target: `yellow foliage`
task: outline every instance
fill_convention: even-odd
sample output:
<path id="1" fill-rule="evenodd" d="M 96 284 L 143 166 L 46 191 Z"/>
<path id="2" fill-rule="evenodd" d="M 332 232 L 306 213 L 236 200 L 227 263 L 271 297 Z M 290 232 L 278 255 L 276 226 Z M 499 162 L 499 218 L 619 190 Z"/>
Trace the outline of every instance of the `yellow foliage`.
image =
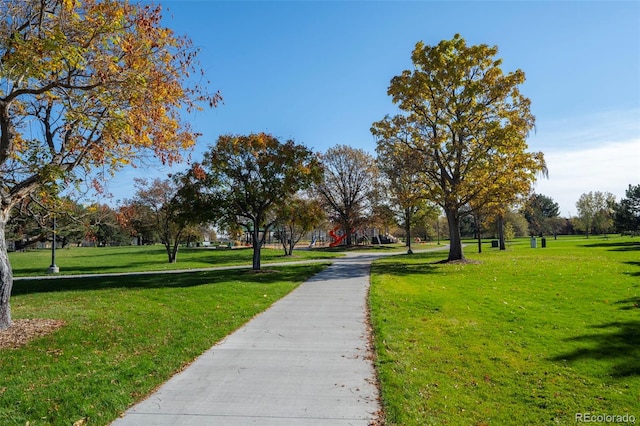
<path id="1" fill-rule="evenodd" d="M 497 54 L 497 48 L 484 45 L 468 46 L 461 36 L 457 35 L 451 40 L 445 40 L 432 47 L 418 42 L 412 55 L 415 68 L 403 72 L 391 80 L 388 93 L 405 114 L 387 118 L 373 124 L 372 131 L 378 138 L 378 149 L 390 156 L 398 156 L 408 150 L 409 154 L 403 162 L 419 160 L 421 176 L 425 179 L 420 183 L 427 197 L 449 211 L 456 211 L 465 206 L 475 207 L 490 206 L 494 209 L 503 209 L 515 201 L 518 196 L 527 193 L 536 177 L 546 170 L 543 153 L 527 153 L 526 137 L 536 121 L 530 110 L 530 101 L 519 93 L 518 86 L 524 82 L 524 73 L 520 70 L 505 74 L 500 68 L 501 60 L 492 58 Z M 404 199 L 417 192 L 413 189 Z"/>

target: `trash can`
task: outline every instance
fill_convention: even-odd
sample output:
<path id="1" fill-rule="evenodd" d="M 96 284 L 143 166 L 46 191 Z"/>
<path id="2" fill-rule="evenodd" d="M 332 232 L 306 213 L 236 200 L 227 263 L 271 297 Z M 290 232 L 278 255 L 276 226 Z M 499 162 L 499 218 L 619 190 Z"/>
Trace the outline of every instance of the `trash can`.
<path id="1" fill-rule="evenodd" d="M 531 237 L 531 248 L 536 248 L 537 246 L 537 241 L 535 237 Z"/>
<path id="2" fill-rule="evenodd" d="M 541 239 L 541 246 L 542 248 L 546 248 L 546 239 L 547 238 L 543 237 Z"/>
<path id="3" fill-rule="evenodd" d="M 491 243 L 491 247 L 494 248 L 498 248 L 499 246 L 499 241 L 497 240 L 492 240 Z"/>

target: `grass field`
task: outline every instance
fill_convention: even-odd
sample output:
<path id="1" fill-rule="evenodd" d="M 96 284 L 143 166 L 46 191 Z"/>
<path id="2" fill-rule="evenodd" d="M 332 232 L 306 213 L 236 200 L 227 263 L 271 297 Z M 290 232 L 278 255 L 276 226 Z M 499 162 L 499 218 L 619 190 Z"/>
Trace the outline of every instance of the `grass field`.
<path id="1" fill-rule="evenodd" d="M 447 256 L 442 252 L 389 258 L 375 262 L 372 271 L 371 305 L 378 367 L 388 425 L 531 425 L 574 424 L 578 413 L 597 415 L 632 415 L 640 423 L 640 238 L 592 238 L 549 240 L 547 248 L 530 249 L 528 239 L 512 244 L 503 252 L 486 246 L 480 255 L 472 242 L 467 247 L 466 256 L 477 263 L 457 264 L 436 263 Z"/>
<path id="2" fill-rule="evenodd" d="M 37 339 L 19 349 L 0 349 L 0 425 L 71 425 L 78 421 L 82 424 L 95 425 L 108 424 L 130 405 L 146 395 L 218 341 L 326 266 L 318 263 L 271 268 L 277 272 L 261 273 L 239 270 L 92 278 L 74 278 L 50 280 L 23 280 L 15 282 L 12 300 L 13 318 L 47 318 L 64 320 L 66 325 L 50 335 Z M 133 268 L 147 262 L 131 256 L 127 267 Z M 108 250 L 93 249 L 97 256 L 107 256 Z M 93 270 L 99 264 L 94 258 L 86 270 Z"/>
<path id="3" fill-rule="evenodd" d="M 465 252 L 472 264 L 443 264 L 446 252 L 404 255 L 378 260 L 373 266 L 370 302 L 383 401 L 388 425 L 471 425 L 574 424 L 578 413 L 597 415 L 631 415 L 640 420 L 640 238 L 547 239 L 548 248 L 530 249 L 528 240 L 517 241 L 502 252 L 485 245 L 481 255 L 470 241 Z M 278 272 L 259 274 L 238 270 L 121 277 L 15 281 L 12 299 L 13 318 L 48 318 L 65 320 L 66 326 L 19 349 L 0 349 L 0 425 L 69 425 L 84 419 L 90 424 L 106 424 L 208 348 L 322 268 L 323 264 L 270 267 Z M 150 247 L 88 248 L 59 250 L 57 265 L 67 274 L 201 268 L 251 263 L 251 250 L 182 249 L 175 265 L 167 264 L 163 247 Z M 50 265 L 49 250 L 10 254 L 16 276 L 40 275 Z M 296 251 L 293 260 L 341 255 L 334 251 Z M 284 261 L 281 250 L 264 250 L 263 263 Z M 394 252 L 403 248 L 383 248 Z"/>
<path id="4" fill-rule="evenodd" d="M 60 269 L 60 274 L 68 275 L 103 273 L 176 270 L 252 264 L 252 249 L 248 248 L 235 249 L 181 248 L 177 257 L 177 263 L 169 264 L 164 246 L 155 245 L 153 246 L 94 247 L 75 247 L 56 250 L 56 264 Z M 26 252 L 14 252 L 9 255 L 15 277 L 45 275 L 51 263 L 51 250 L 31 250 Z M 340 253 L 328 252 L 320 250 L 294 250 L 293 256 L 283 257 L 283 250 L 268 248 L 261 250 L 261 264 L 339 257 Z"/>

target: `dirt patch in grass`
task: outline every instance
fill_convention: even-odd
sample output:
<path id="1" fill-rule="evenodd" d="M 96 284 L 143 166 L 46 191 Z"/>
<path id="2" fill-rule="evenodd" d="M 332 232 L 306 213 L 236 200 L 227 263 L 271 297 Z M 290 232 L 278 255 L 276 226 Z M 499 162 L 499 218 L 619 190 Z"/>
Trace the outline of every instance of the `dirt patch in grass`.
<path id="1" fill-rule="evenodd" d="M 18 348 L 26 344 L 30 341 L 36 338 L 45 336 L 64 326 L 65 322 L 61 320 L 45 319 L 19 319 L 13 321 L 12 326 L 5 330 L 0 330 L 0 349 L 9 348 Z"/>

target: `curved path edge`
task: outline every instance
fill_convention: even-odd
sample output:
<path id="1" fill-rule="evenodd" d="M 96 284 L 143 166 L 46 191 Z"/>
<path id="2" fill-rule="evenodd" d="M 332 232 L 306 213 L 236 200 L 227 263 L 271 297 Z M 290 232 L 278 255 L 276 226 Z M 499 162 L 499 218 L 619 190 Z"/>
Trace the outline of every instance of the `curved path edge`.
<path id="1" fill-rule="evenodd" d="M 349 253 L 345 258 L 333 259 L 333 264 L 307 281 L 207 351 L 185 369 L 171 378 L 147 398 L 129 409 L 111 425 L 117 426 L 140 425 L 326 425 L 370 425 L 378 423 L 381 410 L 376 372 L 374 367 L 367 307 L 371 260 L 392 254 Z"/>

